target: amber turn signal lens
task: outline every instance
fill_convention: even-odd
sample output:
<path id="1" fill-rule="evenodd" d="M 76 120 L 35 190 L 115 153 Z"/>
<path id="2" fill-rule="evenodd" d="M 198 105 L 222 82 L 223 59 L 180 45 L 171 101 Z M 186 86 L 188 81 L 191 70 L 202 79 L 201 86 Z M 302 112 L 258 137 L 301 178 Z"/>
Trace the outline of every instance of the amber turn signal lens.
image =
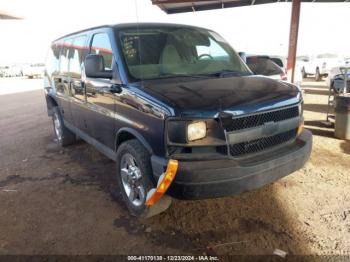
<path id="1" fill-rule="evenodd" d="M 304 121 L 302 121 L 299 126 L 298 129 L 297 134 L 298 136 L 303 132 L 304 128 Z"/>
<path id="2" fill-rule="evenodd" d="M 146 201 L 146 205 L 151 206 L 158 202 L 161 197 L 162 197 L 169 187 L 173 181 L 176 175 L 178 168 L 178 162 L 179 161 L 170 159 L 167 166 L 165 173 L 160 176 L 158 181 L 157 188 L 153 189 L 148 192 Z"/>

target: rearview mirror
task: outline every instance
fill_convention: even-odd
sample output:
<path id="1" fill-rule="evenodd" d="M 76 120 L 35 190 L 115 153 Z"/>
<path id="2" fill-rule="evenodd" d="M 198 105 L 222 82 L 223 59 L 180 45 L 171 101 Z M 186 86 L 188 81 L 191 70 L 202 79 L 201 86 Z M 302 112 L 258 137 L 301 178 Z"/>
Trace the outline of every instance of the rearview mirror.
<path id="1" fill-rule="evenodd" d="M 105 68 L 104 59 L 102 55 L 96 54 L 90 54 L 88 55 L 87 55 L 84 62 L 85 68 L 85 73 L 87 77 L 92 78 L 107 78 L 112 79 L 113 74 L 111 70 L 106 72 Z"/>

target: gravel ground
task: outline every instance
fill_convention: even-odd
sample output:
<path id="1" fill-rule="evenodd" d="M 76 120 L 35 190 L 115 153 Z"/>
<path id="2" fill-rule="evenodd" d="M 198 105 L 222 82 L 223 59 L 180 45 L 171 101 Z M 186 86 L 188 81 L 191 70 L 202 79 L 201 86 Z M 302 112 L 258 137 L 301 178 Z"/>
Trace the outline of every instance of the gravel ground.
<path id="1" fill-rule="evenodd" d="M 82 142 L 64 149 L 58 147 L 55 143 L 51 120 L 47 118 L 43 90 L 26 91 L 40 83 L 31 80 L 17 79 L 0 81 L 0 153 L 0 254 L 204 254 L 272 254 L 275 249 L 280 249 L 290 254 L 350 254 L 350 141 L 342 141 L 334 138 L 332 129 L 322 125 L 327 107 L 327 89 L 323 83 L 307 82 L 303 85 L 305 92 L 305 110 L 306 126 L 314 133 L 314 145 L 311 159 L 302 170 L 263 188 L 232 197 L 199 201 L 174 201 L 172 207 L 164 213 L 147 220 L 138 220 L 129 216 L 118 194 L 113 193 L 116 186 L 114 178 L 114 163 L 99 153 L 92 147 Z M 10 87 L 19 85 L 22 92 L 13 94 Z"/>

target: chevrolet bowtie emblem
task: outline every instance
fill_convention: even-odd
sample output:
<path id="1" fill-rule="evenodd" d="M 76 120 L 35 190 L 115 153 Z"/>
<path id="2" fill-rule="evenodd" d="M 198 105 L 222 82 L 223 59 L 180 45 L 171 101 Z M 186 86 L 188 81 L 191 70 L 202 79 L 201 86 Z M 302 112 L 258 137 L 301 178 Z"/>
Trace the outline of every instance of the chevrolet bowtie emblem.
<path id="1" fill-rule="evenodd" d="M 274 123 L 276 122 L 270 121 L 272 122 L 268 122 L 264 123 L 263 130 L 263 134 L 266 135 L 273 135 L 278 129 L 278 124 Z"/>

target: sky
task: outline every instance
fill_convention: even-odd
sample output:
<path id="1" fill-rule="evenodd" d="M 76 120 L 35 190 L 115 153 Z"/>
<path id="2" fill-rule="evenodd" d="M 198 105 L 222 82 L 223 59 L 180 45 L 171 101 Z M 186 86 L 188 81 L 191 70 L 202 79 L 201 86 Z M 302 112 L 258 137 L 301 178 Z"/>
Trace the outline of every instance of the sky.
<path id="1" fill-rule="evenodd" d="M 287 56 L 290 21 L 291 3 L 278 3 L 200 12 L 168 15 L 152 4 L 150 0 L 101 0 L 97 1 L 75 0 L 62 0 L 58 1 L 48 0 L 0 0 L 0 9 L 25 18 L 21 20 L 0 20 L 0 65 L 7 64 L 29 62 L 41 62 L 45 60 L 46 53 L 51 41 L 65 34 L 86 28 L 99 25 L 132 22 L 161 22 L 187 24 L 199 26 L 211 29 L 222 35 L 236 50 L 252 54 L 277 55 Z M 314 55 L 322 53 L 334 53 L 350 55 L 350 37 L 346 27 L 349 23 L 350 3 L 302 3 L 299 36 L 298 55 Z"/>

